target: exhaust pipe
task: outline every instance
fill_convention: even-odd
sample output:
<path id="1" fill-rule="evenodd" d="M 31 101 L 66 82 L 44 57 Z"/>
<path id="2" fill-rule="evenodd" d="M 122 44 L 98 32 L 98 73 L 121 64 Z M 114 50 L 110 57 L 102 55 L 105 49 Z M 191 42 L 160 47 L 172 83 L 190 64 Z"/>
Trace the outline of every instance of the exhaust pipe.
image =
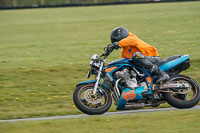
<path id="1" fill-rule="evenodd" d="M 127 110 L 136 109 L 147 107 L 156 107 L 163 103 L 167 102 L 165 101 L 158 101 L 160 102 L 150 104 L 138 103 L 133 103 L 125 105 L 125 109 Z"/>
<path id="2" fill-rule="evenodd" d="M 144 108 L 145 106 L 145 104 L 143 103 L 132 103 L 134 104 L 129 104 L 125 105 L 125 109 L 128 110 L 135 109 Z"/>

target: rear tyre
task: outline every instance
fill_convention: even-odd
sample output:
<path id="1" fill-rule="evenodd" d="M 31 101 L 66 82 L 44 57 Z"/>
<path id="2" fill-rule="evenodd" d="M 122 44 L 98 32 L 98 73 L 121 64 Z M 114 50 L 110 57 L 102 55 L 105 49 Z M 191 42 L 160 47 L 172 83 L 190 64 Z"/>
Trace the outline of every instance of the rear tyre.
<path id="1" fill-rule="evenodd" d="M 182 109 L 186 108 L 190 108 L 193 107 L 198 104 L 198 103 L 200 99 L 200 92 L 198 84 L 191 78 L 187 76 L 183 75 L 177 75 L 173 77 L 168 81 L 173 82 L 184 82 L 189 84 L 189 87 L 187 89 L 186 94 L 180 93 L 182 94 L 175 93 L 173 92 L 173 88 L 169 88 L 169 90 L 172 92 L 167 92 L 163 93 L 163 96 L 165 99 L 171 106 Z"/>
<path id="2" fill-rule="evenodd" d="M 112 99 L 109 91 L 105 88 L 100 86 L 100 88 L 99 86 L 95 95 L 93 95 L 94 84 L 84 84 L 86 85 L 78 86 L 75 90 L 73 95 L 73 99 L 74 103 L 78 109 L 84 113 L 91 115 L 95 115 L 102 114 L 108 111 L 110 107 L 112 104 Z"/>

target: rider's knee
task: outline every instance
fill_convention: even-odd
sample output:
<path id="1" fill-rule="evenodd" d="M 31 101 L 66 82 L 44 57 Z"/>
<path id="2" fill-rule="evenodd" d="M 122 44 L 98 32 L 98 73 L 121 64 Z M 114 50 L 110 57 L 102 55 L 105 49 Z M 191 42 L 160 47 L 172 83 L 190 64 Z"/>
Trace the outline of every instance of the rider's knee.
<path id="1" fill-rule="evenodd" d="M 140 52 L 135 52 L 132 56 L 132 60 L 135 60 L 139 59 L 144 58 L 144 55 Z"/>

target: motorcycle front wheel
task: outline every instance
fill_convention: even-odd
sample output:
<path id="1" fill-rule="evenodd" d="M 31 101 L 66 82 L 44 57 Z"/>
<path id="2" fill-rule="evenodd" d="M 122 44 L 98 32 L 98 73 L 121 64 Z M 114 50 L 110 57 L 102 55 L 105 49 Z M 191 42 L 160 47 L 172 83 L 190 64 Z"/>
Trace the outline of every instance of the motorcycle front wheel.
<path id="1" fill-rule="evenodd" d="M 168 88 L 169 92 L 165 92 L 164 91 L 163 96 L 165 99 L 171 106 L 182 109 L 186 108 L 190 108 L 193 107 L 198 104 L 198 103 L 200 99 L 200 92 L 198 84 L 191 78 L 187 76 L 183 75 L 177 75 L 173 77 L 169 80 L 169 82 L 173 82 L 175 83 L 179 82 L 180 83 L 184 83 L 188 84 L 189 87 L 182 89 L 183 88 L 178 89 Z"/>
<path id="2" fill-rule="evenodd" d="M 91 115 L 95 115 L 102 114 L 108 111 L 110 107 L 112 104 L 112 99 L 110 93 L 106 88 L 99 86 L 95 95 L 93 95 L 94 84 L 86 84 L 84 85 L 78 86 L 75 90 L 73 95 L 73 99 L 74 103 L 78 109 L 84 113 Z"/>

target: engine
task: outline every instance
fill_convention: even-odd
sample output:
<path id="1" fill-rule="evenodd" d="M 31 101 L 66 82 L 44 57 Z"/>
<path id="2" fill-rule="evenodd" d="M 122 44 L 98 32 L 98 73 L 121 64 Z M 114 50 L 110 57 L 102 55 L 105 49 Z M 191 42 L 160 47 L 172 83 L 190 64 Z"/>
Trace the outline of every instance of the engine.
<path id="1" fill-rule="evenodd" d="M 137 74 L 134 70 L 129 70 L 126 68 L 122 69 L 121 71 L 117 71 L 114 76 L 115 78 L 116 80 L 117 78 L 117 84 L 118 82 L 121 86 L 128 87 L 134 89 L 134 88 L 139 86 L 138 85 L 136 78 Z"/>
<path id="2" fill-rule="evenodd" d="M 115 83 L 115 87 L 113 88 L 116 88 L 112 91 L 114 91 L 113 95 L 112 95 L 115 102 L 116 105 L 120 99 L 121 94 L 122 90 L 127 88 L 130 89 L 134 90 L 140 87 L 144 87 L 144 91 L 148 91 L 148 88 L 146 83 L 143 79 L 143 74 L 141 74 L 135 70 L 130 69 L 126 68 L 123 69 L 119 71 L 115 72 L 115 74 L 113 75 L 116 81 Z M 119 85 L 123 88 L 119 88 L 118 86 Z"/>
<path id="3" fill-rule="evenodd" d="M 127 87 L 133 89 L 135 89 L 137 87 L 142 87 L 140 86 L 144 87 L 144 88 L 147 92 L 148 88 L 147 85 L 145 81 L 140 81 L 138 82 L 136 77 L 137 77 L 138 74 L 137 73 L 135 70 L 130 70 L 126 68 L 122 69 L 121 71 L 117 71 L 114 76 L 116 80 L 116 87 L 118 84 L 125 88 Z"/>

